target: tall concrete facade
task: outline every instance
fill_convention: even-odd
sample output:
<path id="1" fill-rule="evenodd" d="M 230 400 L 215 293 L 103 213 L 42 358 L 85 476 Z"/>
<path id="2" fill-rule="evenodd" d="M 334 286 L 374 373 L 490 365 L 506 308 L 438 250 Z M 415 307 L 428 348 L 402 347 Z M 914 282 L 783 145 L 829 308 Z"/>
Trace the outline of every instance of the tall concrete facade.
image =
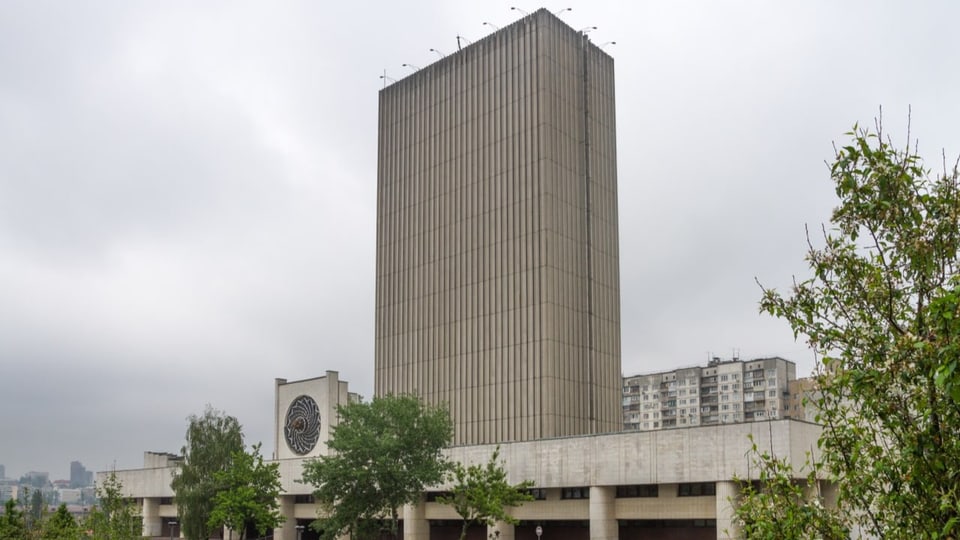
<path id="1" fill-rule="evenodd" d="M 454 421 L 457 444 L 476 444 L 617 431 L 621 426 L 620 324 L 614 69 L 613 58 L 547 11 L 540 10 L 381 90 L 379 103 L 378 196 L 375 393 L 416 393 L 429 403 L 448 403 Z"/>

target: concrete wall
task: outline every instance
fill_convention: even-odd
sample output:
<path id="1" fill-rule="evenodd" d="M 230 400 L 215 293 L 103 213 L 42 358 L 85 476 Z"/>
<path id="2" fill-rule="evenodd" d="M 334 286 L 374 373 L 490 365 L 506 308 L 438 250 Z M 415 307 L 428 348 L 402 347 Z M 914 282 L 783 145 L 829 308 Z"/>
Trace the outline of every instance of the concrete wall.
<path id="1" fill-rule="evenodd" d="M 750 475 L 749 452 L 751 445 L 747 435 L 752 435 L 758 446 L 790 461 L 796 471 L 804 464 L 806 452 L 814 450 L 821 428 L 814 424 L 791 419 L 772 421 L 706 426 L 655 431 L 561 438 L 500 444 L 500 452 L 511 482 L 530 480 L 539 488 L 554 488 L 584 486 L 609 486 L 643 484 L 668 484 L 727 481 L 735 476 L 746 477 Z M 125 494 L 134 497 L 171 497 L 172 468 L 116 470 L 117 477 L 123 484 Z M 281 484 L 286 494 L 310 494 L 313 488 L 299 482 L 305 458 L 280 459 Z M 449 458 L 466 464 L 485 463 L 498 445 L 455 446 L 445 451 Z M 108 473 L 101 473 L 97 474 L 99 483 Z M 436 486 L 440 490 L 450 486 Z"/>
<path id="2" fill-rule="evenodd" d="M 547 11 L 541 10 L 381 90 L 379 116 L 375 393 L 415 393 L 429 403 L 448 403 L 455 423 L 455 442 L 469 444 L 618 431 L 621 424 L 618 229 L 613 59 Z"/>
<path id="3" fill-rule="evenodd" d="M 303 380 L 287 382 L 283 379 L 276 379 L 275 402 L 276 419 L 275 423 L 274 458 L 281 460 L 304 457 L 309 458 L 327 454 L 327 449 L 324 441 L 328 440 L 331 428 L 338 423 L 337 406 L 347 404 L 349 397 L 346 381 L 339 381 L 338 371 L 327 371 L 325 376 Z M 303 394 L 314 399 L 320 410 L 321 419 L 319 440 L 314 448 L 303 456 L 299 456 L 289 447 L 284 436 L 285 418 L 288 410 L 294 399 Z"/>

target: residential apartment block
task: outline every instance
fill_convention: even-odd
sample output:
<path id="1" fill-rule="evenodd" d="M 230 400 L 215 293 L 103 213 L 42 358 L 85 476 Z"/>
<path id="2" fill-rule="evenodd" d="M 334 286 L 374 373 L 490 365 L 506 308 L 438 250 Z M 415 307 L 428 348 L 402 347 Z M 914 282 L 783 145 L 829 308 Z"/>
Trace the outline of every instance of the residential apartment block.
<path id="1" fill-rule="evenodd" d="M 704 367 L 688 367 L 666 372 L 628 376 L 623 378 L 623 430 L 654 430 L 670 428 L 743 422 L 790 417 L 790 383 L 796 379 L 796 367 L 793 362 L 777 357 L 744 361 L 739 359 L 725 360 L 714 358 Z"/>

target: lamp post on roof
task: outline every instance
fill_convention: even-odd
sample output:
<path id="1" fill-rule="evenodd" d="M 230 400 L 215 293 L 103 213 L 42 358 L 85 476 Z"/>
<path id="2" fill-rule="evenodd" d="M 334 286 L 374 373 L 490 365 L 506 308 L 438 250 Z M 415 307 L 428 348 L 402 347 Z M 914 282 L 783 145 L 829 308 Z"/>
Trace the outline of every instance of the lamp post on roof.
<path id="1" fill-rule="evenodd" d="M 442 52 L 434 48 L 432 48 L 428 49 L 432 52 L 436 53 L 442 58 L 444 58 L 446 55 Z"/>
<path id="2" fill-rule="evenodd" d="M 396 80 L 386 75 L 386 71 L 384 69 L 384 73 L 378 77 L 383 81 L 383 88 L 384 86 L 384 89 L 388 82 L 396 82 Z"/>
<path id="3" fill-rule="evenodd" d="M 586 34 L 592 31 L 597 30 L 598 27 L 594 26 L 589 26 L 579 30 L 579 33 L 584 34 Z"/>
<path id="4" fill-rule="evenodd" d="M 407 67 L 412 69 L 415 71 L 417 71 L 421 69 L 421 68 L 417 66 L 412 64 L 405 63 L 401 65 L 404 67 Z"/>
<path id="5" fill-rule="evenodd" d="M 572 11 L 572 8 L 566 7 L 568 8 L 563 8 L 553 13 L 554 16 L 558 16 L 558 17 L 565 12 Z"/>
<path id="6" fill-rule="evenodd" d="M 489 22 L 484 22 L 481 24 L 492 27 L 495 31 L 497 31 L 501 29 L 496 25 L 493 24 Z"/>
<path id="7" fill-rule="evenodd" d="M 512 6 L 511 5 L 510 10 L 520 12 L 523 16 L 527 16 L 530 14 L 527 12 L 517 7 Z"/>

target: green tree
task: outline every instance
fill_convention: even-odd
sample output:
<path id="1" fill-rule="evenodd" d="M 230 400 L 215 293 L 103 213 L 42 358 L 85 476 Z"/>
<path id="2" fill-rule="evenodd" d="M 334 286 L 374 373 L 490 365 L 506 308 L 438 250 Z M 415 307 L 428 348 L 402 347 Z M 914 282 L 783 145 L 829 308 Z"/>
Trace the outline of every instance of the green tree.
<path id="1" fill-rule="evenodd" d="M 754 442 L 751 451 L 752 463 L 757 472 L 749 479 L 735 478 L 740 489 L 740 497 L 735 508 L 735 520 L 744 537 L 753 540 L 804 540 L 810 538 L 825 540 L 847 540 L 850 532 L 838 510 L 827 506 L 817 480 L 825 474 L 821 465 L 808 459 L 803 470 L 798 472 L 803 476 L 799 481 L 791 464 L 765 451 L 760 451 Z"/>
<path id="2" fill-rule="evenodd" d="M 313 525 L 328 540 L 347 533 L 354 538 L 364 538 L 379 534 L 381 528 L 395 536 L 397 532 L 398 511 L 403 505 L 418 502 L 426 486 L 441 484 L 450 466 L 440 451 L 451 442 L 452 424 L 446 408 L 424 405 L 417 397 L 388 395 L 374 398 L 371 403 L 352 403 L 338 407 L 340 423 L 334 427 L 327 445 L 331 454 L 304 463 L 303 481 L 315 487 L 314 496 L 323 514 Z"/>
<path id="3" fill-rule="evenodd" d="M 124 497 L 122 484 L 116 477 L 115 473 L 111 473 L 102 484 L 96 487 L 98 505 L 94 506 L 87 518 L 86 528 L 92 532 L 92 538 L 96 540 L 129 540 L 141 538 L 142 522 L 135 503 L 131 499 Z"/>
<path id="4" fill-rule="evenodd" d="M 182 448 L 183 460 L 171 483 L 174 494 L 183 535 L 190 540 L 204 540 L 210 537 L 210 516 L 213 509 L 215 497 L 220 488 L 214 474 L 228 470 L 235 452 L 243 452 L 244 446 L 241 426 L 237 419 L 213 408 L 208 405 L 203 416 L 190 415 L 186 437 L 186 443 Z"/>
<path id="5" fill-rule="evenodd" d="M 27 533 L 26 523 L 23 512 L 18 508 L 15 500 L 11 498 L 6 501 L 4 507 L 4 512 L 0 517 L 0 538 L 7 539 L 18 539 L 25 538 Z"/>
<path id="6" fill-rule="evenodd" d="M 820 356 L 818 414 L 824 429 L 819 442 L 823 465 L 839 486 L 839 504 L 847 523 L 876 538 L 956 538 L 960 513 L 960 372 L 956 369 L 960 351 L 960 282 L 957 271 L 960 252 L 960 193 L 957 166 L 935 175 L 926 169 L 910 144 L 899 150 L 883 134 L 880 122 L 874 131 L 854 127 L 848 144 L 839 148 L 830 170 L 839 199 L 820 248 L 810 243 L 807 259 L 814 276 L 795 284 L 789 296 L 765 289 L 760 308 L 789 322 L 796 336 L 803 336 Z"/>
<path id="7" fill-rule="evenodd" d="M 38 489 L 35 489 L 30 496 L 30 503 L 29 510 L 26 515 L 28 529 L 33 530 L 37 530 L 41 528 L 46 509 L 42 492 Z"/>
<path id="8" fill-rule="evenodd" d="M 248 525 L 254 527 L 259 536 L 265 536 L 268 530 L 277 527 L 284 521 L 284 517 L 280 514 L 278 498 L 282 490 L 280 482 L 279 463 L 265 464 L 260 453 L 261 445 L 257 443 L 249 453 L 244 451 L 234 452 L 229 469 L 214 472 L 214 479 L 221 489 L 214 497 L 214 505 L 207 523 L 213 528 L 226 526 L 240 534 L 240 540 L 244 540 Z"/>
<path id="9" fill-rule="evenodd" d="M 510 507 L 515 507 L 534 499 L 528 490 L 533 487 L 533 481 L 525 481 L 512 486 L 507 480 L 507 474 L 499 458 L 500 448 L 498 445 L 486 465 L 473 465 L 465 467 L 460 463 L 453 464 L 452 473 L 454 485 L 450 495 L 439 497 L 439 502 L 450 505 L 463 519 L 461 534 L 461 540 L 466 538 L 469 527 L 474 524 L 489 526 L 499 521 L 515 524 L 519 522 L 506 511 Z"/>
<path id="10" fill-rule="evenodd" d="M 67 508 L 65 504 L 61 504 L 53 514 L 48 519 L 44 524 L 42 536 L 43 540 L 76 540 L 80 538 L 80 529 L 76 521 Z"/>

